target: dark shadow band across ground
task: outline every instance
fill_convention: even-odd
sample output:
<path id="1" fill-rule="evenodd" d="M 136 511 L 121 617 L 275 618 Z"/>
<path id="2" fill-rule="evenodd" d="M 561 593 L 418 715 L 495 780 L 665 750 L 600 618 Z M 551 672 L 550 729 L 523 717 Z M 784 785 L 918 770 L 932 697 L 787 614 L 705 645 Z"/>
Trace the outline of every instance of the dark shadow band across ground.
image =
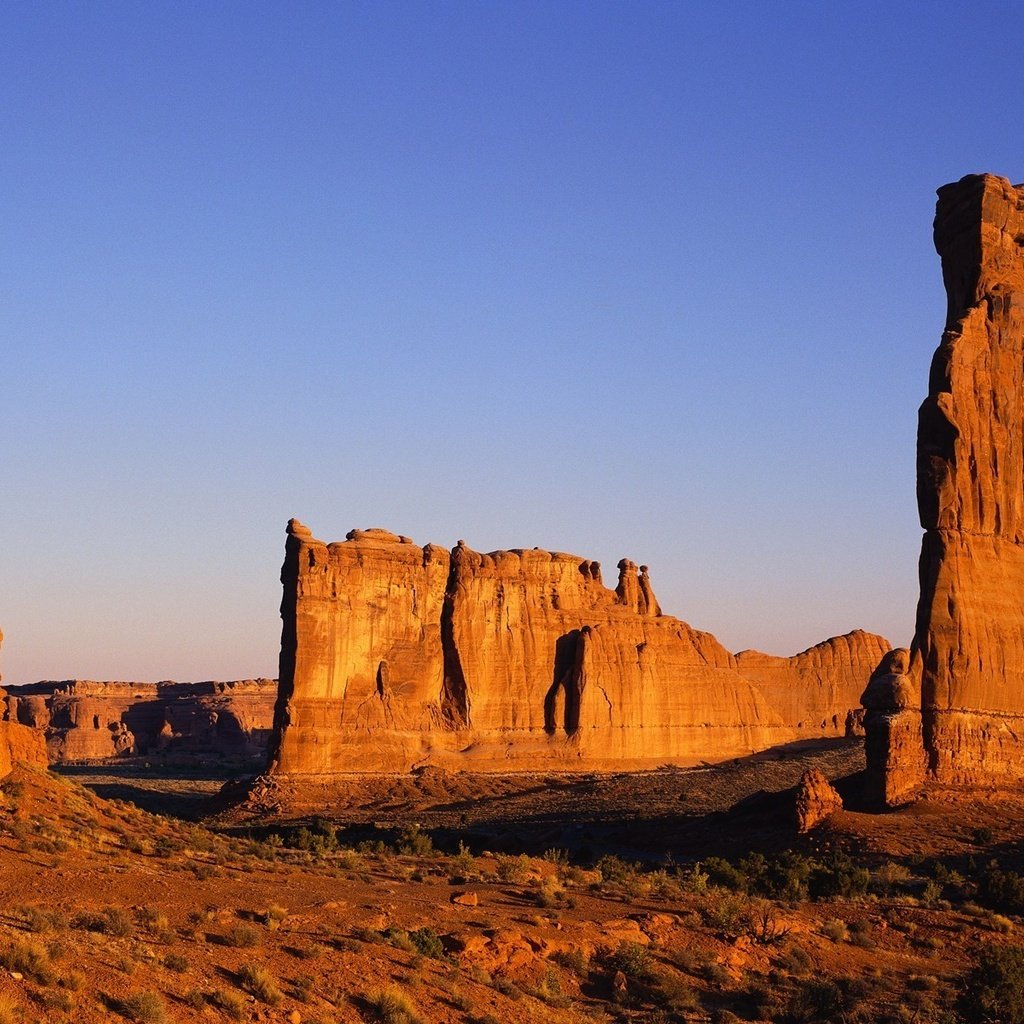
<path id="1" fill-rule="evenodd" d="M 272 802 L 225 806 L 220 787 L 242 792 L 241 779 L 256 773 L 253 765 L 207 763 L 193 768 L 181 761 L 163 763 L 153 758 L 58 766 L 56 770 L 86 785 L 100 796 L 129 801 L 144 809 L 189 820 L 207 820 L 230 831 L 259 835 L 270 827 L 297 826 L 321 817 L 344 828 L 346 843 L 395 835 L 414 822 L 431 833 L 438 845 L 455 848 L 460 840 L 474 848 L 539 853 L 556 846 L 581 857 L 609 852 L 637 858 L 695 858 L 730 847 L 742 850 L 792 843 L 792 790 L 807 767 L 818 766 L 832 779 L 855 778 L 864 765 L 861 739 L 795 742 L 732 761 L 692 768 L 669 767 L 634 773 L 518 774 L 502 775 L 454 772 L 428 768 L 404 775 L 377 776 L 357 775 L 278 781 Z"/>

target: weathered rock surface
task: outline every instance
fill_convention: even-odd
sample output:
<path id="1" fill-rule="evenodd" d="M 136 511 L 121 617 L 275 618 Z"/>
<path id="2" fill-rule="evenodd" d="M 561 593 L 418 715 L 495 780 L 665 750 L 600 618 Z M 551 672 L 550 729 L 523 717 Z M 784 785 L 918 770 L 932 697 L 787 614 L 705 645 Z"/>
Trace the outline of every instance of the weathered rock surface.
<path id="1" fill-rule="evenodd" d="M 782 694 L 785 663 L 794 661 L 793 686 L 813 684 L 819 692 L 805 700 L 788 698 L 778 709 L 716 638 L 661 613 L 647 568 L 622 559 L 615 589 L 604 587 L 599 564 L 573 555 L 535 549 L 477 553 L 461 542 L 450 552 L 381 530 L 352 531 L 345 542 L 325 544 L 294 519 L 289 524 L 283 570 L 281 681 L 270 767 L 276 773 L 403 771 L 424 762 L 487 771 L 632 768 L 722 760 L 801 737 L 803 718 L 844 721 L 885 641 L 861 633 L 838 639 L 793 660 L 749 655 L 747 664 Z M 847 669 L 840 662 L 854 650 L 856 663 Z"/>
<path id="2" fill-rule="evenodd" d="M 923 742 L 920 682 L 910 674 L 911 652 L 900 647 L 888 653 L 872 675 L 861 699 L 865 710 L 864 716 L 867 787 L 873 802 L 888 806 L 897 806 L 911 800 L 923 784 L 927 767 Z"/>
<path id="3" fill-rule="evenodd" d="M 923 751 L 930 777 L 944 784 L 971 785 L 1024 779 L 1024 188 L 992 175 L 972 175 L 939 189 L 934 231 L 948 302 L 945 332 L 931 364 L 928 395 L 919 412 L 917 482 L 918 504 L 924 535 L 919 566 L 921 588 L 909 675 L 920 697 Z M 872 742 L 870 713 L 867 723 L 869 746 Z"/>
<path id="4" fill-rule="evenodd" d="M 882 657 L 890 648 L 888 641 L 877 635 L 857 630 L 843 636 L 831 638 L 789 658 L 777 657 L 750 650 L 736 654 L 738 671 L 756 683 L 769 703 L 783 718 L 785 722 L 810 736 L 843 736 L 856 727 L 856 715 L 850 724 L 847 719 L 857 707 L 861 690 Z"/>
<path id="5" fill-rule="evenodd" d="M 4 718 L 39 731 L 44 738 L 51 762 L 104 758 L 160 752 L 218 755 L 260 755 L 266 751 L 272 728 L 277 681 L 265 679 L 224 682 L 179 683 L 173 682 L 148 683 L 77 680 L 43 682 L 7 689 Z"/>
<path id="6" fill-rule="evenodd" d="M 809 768 L 803 775 L 797 788 L 795 803 L 796 824 L 798 832 L 807 832 L 836 812 L 843 809 L 842 799 L 824 774 L 818 768 Z"/>
<path id="7" fill-rule="evenodd" d="M 15 722 L 0 721 L 0 778 L 9 774 L 16 763 L 44 769 L 48 766 L 48 761 L 45 742 L 41 732 Z M 0 648 L 3 643 L 3 634 L 0 630 Z M 4 691 L 0 689 L 0 701 L 3 697 Z"/>

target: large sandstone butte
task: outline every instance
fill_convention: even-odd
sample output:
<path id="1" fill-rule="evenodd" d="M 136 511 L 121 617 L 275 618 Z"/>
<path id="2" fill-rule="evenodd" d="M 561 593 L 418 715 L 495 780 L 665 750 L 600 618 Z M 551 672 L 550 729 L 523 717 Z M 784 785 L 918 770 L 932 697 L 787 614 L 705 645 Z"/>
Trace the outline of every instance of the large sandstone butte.
<path id="1" fill-rule="evenodd" d="M 1019 783 L 1024 776 L 1024 188 L 992 175 L 972 175 L 939 189 L 934 234 L 948 300 L 945 330 L 931 365 L 928 395 L 920 408 L 917 449 L 917 495 L 924 536 L 919 566 L 920 590 L 915 636 L 907 665 L 879 666 L 880 677 L 891 677 L 866 691 L 869 775 L 876 798 L 890 805 L 905 801 L 926 778 L 952 786 Z"/>
<path id="2" fill-rule="evenodd" d="M 718 761 L 797 739 L 842 734 L 846 716 L 887 642 L 861 631 L 829 642 L 793 660 L 749 652 L 738 659 L 711 636 L 661 612 L 646 567 L 621 560 L 615 590 L 603 586 L 599 564 L 577 556 L 534 549 L 476 553 L 460 542 L 453 550 L 414 542 L 383 530 L 352 531 L 345 542 L 325 544 L 294 519 L 289 523 L 284 566 L 280 684 L 270 762 L 273 774 L 402 771 L 426 763 L 486 771 L 605 770 Z"/>
<path id="3" fill-rule="evenodd" d="M 5 719 L 36 729 L 45 737 L 50 762 L 103 759 L 137 754 L 170 753 L 204 757 L 265 755 L 272 728 L 277 685 L 273 679 L 187 683 L 100 681 L 83 680 L 47 681 L 9 688 L 3 699 Z"/>

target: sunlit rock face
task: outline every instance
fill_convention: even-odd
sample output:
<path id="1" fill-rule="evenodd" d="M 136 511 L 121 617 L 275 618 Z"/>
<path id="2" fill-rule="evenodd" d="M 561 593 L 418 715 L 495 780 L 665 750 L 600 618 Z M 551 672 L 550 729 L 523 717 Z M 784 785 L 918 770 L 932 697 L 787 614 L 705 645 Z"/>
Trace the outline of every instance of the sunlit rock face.
<path id="1" fill-rule="evenodd" d="M 818 768 L 810 768 L 805 771 L 796 790 L 794 806 L 797 832 L 808 832 L 843 808 L 841 796 L 833 787 L 826 776 Z"/>
<path id="2" fill-rule="evenodd" d="M 907 649 L 899 648 L 886 654 L 872 675 L 861 699 L 865 710 L 866 789 L 873 804 L 895 807 L 915 799 L 924 781 L 927 767 L 923 743 L 920 680 L 911 674 L 911 655 Z"/>
<path id="3" fill-rule="evenodd" d="M 0 758 L 0 778 L 6 777 L 17 763 L 31 767 L 45 769 L 48 765 L 47 751 L 43 734 L 40 730 L 9 720 L 6 714 L 2 714 L 4 691 L 0 689 Z M 0 630 L 0 648 L 3 643 L 3 634 Z"/>
<path id="4" fill-rule="evenodd" d="M 258 756 L 266 752 L 272 727 L 277 688 L 275 679 L 186 683 L 73 680 L 47 681 L 10 688 L 3 699 L 6 718 L 39 731 L 45 740 L 50 762 L 105 759 L 140 754 L 168 753 L 201 756 Z"/>
<path id="5" fill-rule="evenodd" d="M 882 637 L 859 629 L 842 636 L 830 638 L 793 657 L 777 657 L 750 650 L 740 652 L 736 656 L 739 672 L 755 682 L 769 703 L 783 718 L 788 727 L 795 727 L 803 738 L 843 736 L 856 730 L 848 723 L 858 705 L 860 693 L 880 659 L 890 648 L 889 642 Z"/>
<path id="6" fill-rule="evenodd" d="M 604 585 L 599 564 L 578 556 L 535 549 L 477 553 L 461 542 L 450 551 L 381 530 L 352 531 L 345 542 L 325 544 L 294 519 L 289 525 L 283 570 L 281 680 L 270 769 L 279 773 L 405 771 L 418 764 L 432 763 L 483 771 L 606 770 L 723 760 L 801 737 L 803 719 L 824 722 L 829 735 L 856 704 L 870 666 L 888 643 L 864 633 L 832 642 L 828 655 L 798 659 L 749 659 L 777 692 L 785 690 L 785 664 L 792 662 L 791 685 L 818 688 L 807 702 L 787 697 L 775 706 L 716 638 L 661 613 L 647 567 L 621 560 L 615 590 Z M 852 649 L 858 651 L 851 670 L 843 661 Z"/>
<path id="7" fill-rule="evenodd" d="M 910 664 L 905 674 L 921 703 L 921 750 L 905 753 L 913 766 L 924 757 L 929 778 L 950 785 L 1000 784 L 1024 778 L 1024 188 L 992 175 L 972 175 L 939 189 L 934 231 L 948 302 L 945 332 L 931 364 L 928 395 L 919 412 L 917 486 L 920 519 L 925 532 L 919 566 L 921 588 Z M 896 783 L 886 800 L 901 799 L 903 787 Z M 869 750 L 872 741 L 869 710 L 867 721 Z"/>

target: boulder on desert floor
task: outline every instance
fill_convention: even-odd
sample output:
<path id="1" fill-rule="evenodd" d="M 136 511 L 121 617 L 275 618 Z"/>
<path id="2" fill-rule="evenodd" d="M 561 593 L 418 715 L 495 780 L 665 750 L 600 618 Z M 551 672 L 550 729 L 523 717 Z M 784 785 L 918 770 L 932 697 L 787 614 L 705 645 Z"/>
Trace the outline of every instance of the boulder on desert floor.
<path id="1" fill-rule="evenodd" d="M 809 831 L 833 814 L 843 808 L 842 799 L 825 775 L 818 768 L 811 768 L 804 772 L 796 792 L 795 809 L 797 828 L 800 833 Z"/>

